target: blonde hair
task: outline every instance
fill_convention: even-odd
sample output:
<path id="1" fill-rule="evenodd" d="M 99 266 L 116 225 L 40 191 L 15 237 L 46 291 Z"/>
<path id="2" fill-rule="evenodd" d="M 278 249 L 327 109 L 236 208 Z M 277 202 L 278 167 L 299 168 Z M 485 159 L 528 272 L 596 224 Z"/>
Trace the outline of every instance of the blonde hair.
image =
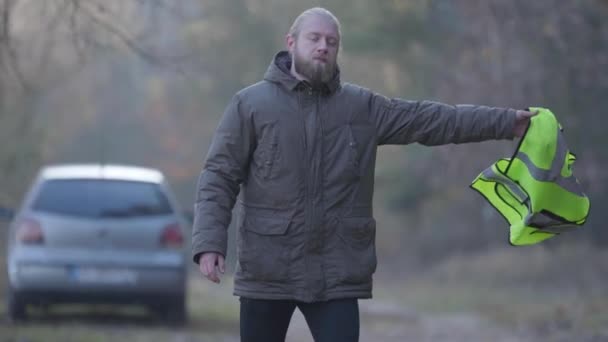
<path id="1" fill-rule="evenodd" d="M 314 15 L 321 16 L 331 20 L 336 26 L 338 32 L 338 36 L 341 37 L 341 26 L 339 20 L 328 10 L 324 8 L 319 7 L 315 7 L 304 11 L 295 19 L 288 33 L 288 35 L 296 39 L 299 35 L 302 23 L 306 18 Z"/>

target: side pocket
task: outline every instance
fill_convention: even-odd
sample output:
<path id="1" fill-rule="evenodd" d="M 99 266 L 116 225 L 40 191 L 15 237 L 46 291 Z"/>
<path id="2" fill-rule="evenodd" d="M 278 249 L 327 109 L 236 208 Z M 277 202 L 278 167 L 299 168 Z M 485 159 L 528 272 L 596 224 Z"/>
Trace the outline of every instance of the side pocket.
<path id="1" fill-rule="evenodd" d="M 375 243 L 376 223 L 374 219 L 369 217 L 348 217 L 341 218 L 338 228 L 338 235 L 340 239 L 344 258 L 341 267 L 341 279 L 343 283 L 359 284 L 371 281 L 372 276 L 376 269 L 377 261 L 375 247 Z"/>
<path id="2" fill-rule="evenodd" d="M 282 218 L 270 217 L 266 217 L 246 216 L 239 228 L 239 234 L 237 250 L 237 256 L 242 274 L 245 278 L 264 281 L 285 281 L 288 277 L 289 264 L 288 229 L 292 220 Z"/>

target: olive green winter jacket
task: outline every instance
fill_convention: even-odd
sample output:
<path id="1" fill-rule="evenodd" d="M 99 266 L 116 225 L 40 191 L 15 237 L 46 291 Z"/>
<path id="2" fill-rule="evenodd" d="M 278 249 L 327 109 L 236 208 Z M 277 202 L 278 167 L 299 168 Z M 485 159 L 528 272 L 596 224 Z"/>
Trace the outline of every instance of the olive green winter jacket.
<path id="1" fill-rule="evenodd" d="M 376 153 L 378 145 L 419 143 L 425 145 L 435 145 L 512 138 L 516 110 L 467 105 L 453 106 L 435 102 L 390 99 L 353 84 L 341 83 L 339 74 L 321 89 L 314 89 L 290 75 L 291 57 L 284 51 L 278 53 L 269 67 L 263 80 L 238 92 L 230 102 L 217 129 L 198 183 L 193 230 L 192 251 L 195 263 L 203 252 L 218 252 L 226 255 L 231 210 L 236 204 L 237 262 L 234 293 L 239 296 L 266 299 L 291 299 L 308 302 L 350 297 L 369 298 L 372 294 L 372 276 L 376 268 L 375 236 L 376 228 L 372 207 Z"/>

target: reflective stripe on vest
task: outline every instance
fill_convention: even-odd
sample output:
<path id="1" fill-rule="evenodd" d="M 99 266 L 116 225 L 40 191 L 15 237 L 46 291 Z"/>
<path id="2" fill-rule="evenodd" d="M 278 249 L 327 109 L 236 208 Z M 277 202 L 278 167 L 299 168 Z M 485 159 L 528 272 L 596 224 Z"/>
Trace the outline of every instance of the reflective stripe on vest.
<path id="1" fill-rule="evenodd" d="M 569 231 L 585 223 L 589 210 L 589 200 L 578 181 L 572 174 L 572 167 L 576 157 L 568 149 L 559 124 L 551 111 L 544 108 L 530 108 L 531 111 L 539 111 L 538 115 L 531 118 L 530 124 L 513 157 L 499 160 L 479 175 L 470 186 L 484 196 L 510 224 L 510 243 L 514 245 L 525 245 L 537 243 L 560 233 Z"/>

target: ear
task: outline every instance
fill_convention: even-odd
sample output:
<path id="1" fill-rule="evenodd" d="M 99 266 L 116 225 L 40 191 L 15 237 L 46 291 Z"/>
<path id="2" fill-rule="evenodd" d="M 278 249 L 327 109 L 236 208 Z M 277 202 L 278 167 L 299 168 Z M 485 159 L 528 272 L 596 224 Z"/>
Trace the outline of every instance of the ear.
<path id="1" fill-rule="evenodd" d="M 291 53 L 293 53 L 293 51 L 295 44 L 295 39 L 292 35 L 288 34 L 287 36 L 286 34 L 286 44 L 287 50 Z"/>

